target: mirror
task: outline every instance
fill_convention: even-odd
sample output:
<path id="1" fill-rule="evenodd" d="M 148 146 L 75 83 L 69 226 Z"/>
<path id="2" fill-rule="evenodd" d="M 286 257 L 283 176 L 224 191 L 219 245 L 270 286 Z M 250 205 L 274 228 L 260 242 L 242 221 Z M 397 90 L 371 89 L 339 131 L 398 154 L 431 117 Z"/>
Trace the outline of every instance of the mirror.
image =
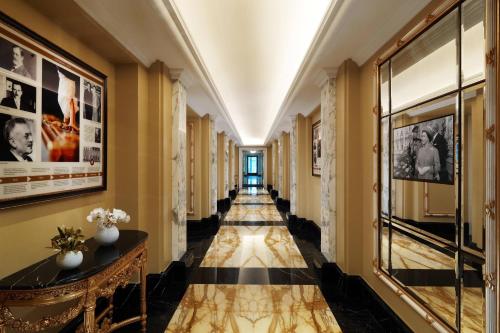
<path id="1" fill-rule="evenodd" d="M 379 66 L 379 165 L 379 268 L 389 276 L 449 329 L 456 332 L 485 332 L 485 288 L 483 279 L 486 246 L 485 223 L 486 174 L 487 166 L 486 157 L 485 56 L 485 0 L 469 0 L 459 2 L 430 27 Z"/>

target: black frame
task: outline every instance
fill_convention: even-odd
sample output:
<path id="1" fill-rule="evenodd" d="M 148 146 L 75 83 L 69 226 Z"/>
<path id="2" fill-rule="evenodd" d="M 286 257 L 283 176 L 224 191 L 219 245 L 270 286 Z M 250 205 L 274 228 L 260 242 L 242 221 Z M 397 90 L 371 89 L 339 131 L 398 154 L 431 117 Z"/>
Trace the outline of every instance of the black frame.
<path id="1" fill-rule="evenodd" d="M 453 118 L 453 127 L 455 126 L 455 114 L 450 114 L 414 123 L 398 127 L 392 127 L 391 125 L 392 130 L 392 134 L 397 130 L 407 127 L 439 119 L 446 118 L 450 116 Z M 393 176 L 392 180 L 393 179 L 418 182 L 431 183 L 450 185 L 454 185 L 454 176 L 451 182 L 443 182 L 431 180 L 427 180 L 408 178 L 402 178 Z M 391 174 L 395 175 L 394 174 L 394 156 L 390 156 L 391 166 L 392 167 Z M 453 128 L 453 145 L 454 149 L 455 147 L 456 143 L 455 128 Z M 455 149 L 453 151 L 453 166 L 452 170 L 455 170 Z M 382 118 L 392 118 L 392 115 L 400 113 L 398 112 L 386 115 Z M 453 93 L 449 94 L 444 95 L 446 96 L 453 95 Z M 392 152 L 392 145 L 390 141 L 391 149 Z M 393 138 L 395 136 L 389 135 Z M 388 180 L 391 181 L 391 179 Z"/>
<path id="2" fill-rule="evenodd" d="M 63 198 L 74 197 L 84 194 L 107 191 L 107 146 L 108 142 L 107 133 L 108 128 L 107 99 L 107 76 L 98 70 L 92 67 L 67 51 L 31 30 L 22 24 L 0 11 L 0 23 L 10 27 L 20 34 L 25 36 L 44 47 L 55 53 L 60 57 L 67 61 L 69 65 L 73 64 L 102 79 L 103 92 L 102 93 L 103 103 L 101 106 L 102 147 L 102 185 L 94 187 L 78 190 L 69 190 L 37 195 L 33 195 L 15 199 L 0 201 L 0 209 L 23 206 L 35 203 L 39 203 L 51 201 Z"/>
<path id="3" fill-rule="evenodd" d="M 321 167 L 320 170 L 320 174 L 315 174 L 314 171 L 314 163 L 313 165 L 314 157 L 314 151 L 312 145 L 313 145 L 314 137 L 314 131 L 316 127 L 320 127 L 321 125 L 321 120 L 318 120 L 318 121 L 312 124 L 311 129 L 311 168 L 312 176 L 317 177 L 321 177 Z M 320 128 L 320 132 L 321 134 L 321 130 Z"/>
<path id="4" fill-rule="evenodd" d="M 462 113 L 463 91 L 473 87 L 485 85 L 487 80 L 483 79 L 462 86 L 462 33 L 461 29 L 462 21 L 462 5 L 470 0 L 457 0 L 452 5 L 433 19 L 432 23 L 427 25 L 403 44 L 393 51 L 381 61 L 376 63 L 377 103 L 378 108 L 377 117 L 377 148 L 382 146 L 382 120 L 385 118 L 389 119 L 389 169 L 388 216 L 382 215 L 382 189 L 377 190 L 378 239 L 377 260 L 377 268 L 386 276 L 403 289 L 416 300 L 424 306 L 447 327 L 455 332 L 462 332 L 461 309 L 461 299 L 462 279 L 464 275 L 465 257 L 484 263 L 485 258 L 470 252 L 462 246 L 462 161 L 460 153 L 456 157 L 456 145 L 462 141 Z M 457 126 L 457 133 L 454 133 L 454 147 L 453 151 L 454 165 L 453 173 L 457 180 L 453 184 L 456 198 L 455 203 L 455 243 L 447 242 L 436 236 L 428 234 L 415 228 L 410 228 L 403 222 L 393 221 L 392 210 L 392 195 L 393 155 L 392 151 L 393 139 L 392 116 L 422 105 L 455 94 L 456 96 L 456 112 L 459 122 L 453 124 Z M 391 78 L 391 59 L 408 46 L 442 19 L 454 11 L 457 10 L 457 28 L 459 32 L 457 36 L 457 88 L 447 92 L 402 108 L 392 113 Z M 398 225 L 405 229 L 411 229 L 412 238 L 421 240 L 430 239 L 434 247 L 439 247 L 455 253 L 455 272 L 456 316 L 455 321 L 456 327 L 451 326 L 432 308 L 428 306 L 418 295 L 392 275 L 391 245 L 392 241 L 392 229 L 401 230 Z M 380 111 L 381 101 L 381 67 L 388 63 L 389 111 L 383 115 Z M 382 266 L 382 233 L 384 224 L 388 224 L 389 233 L 388 240 L 388 270 Z M 377 151 L 377 186 L 382 187 L 382 151 L 380 147 Z"/>

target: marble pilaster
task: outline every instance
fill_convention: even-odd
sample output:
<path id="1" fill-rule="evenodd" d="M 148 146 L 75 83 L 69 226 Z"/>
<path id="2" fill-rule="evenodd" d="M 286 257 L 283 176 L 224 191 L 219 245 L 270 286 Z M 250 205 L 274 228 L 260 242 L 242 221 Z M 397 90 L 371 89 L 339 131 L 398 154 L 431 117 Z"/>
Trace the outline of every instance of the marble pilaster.
<path id="1" fill-rule="evenodd" d="M 298 117 L 294 116 L 291 118 L 292 126 L 290 133 L 290 214 L 296 215 L 297 193 L 297 160 L 296 162 L 297 156 L 297 118 Z"/>
<path id="2" fill-rule="evenodd" d="M 186 239 L 187 228 L 186 223 L 186 111 L 187 93 L 185 88 L 181 81 L 177 79 L 172 86 L 172 260 L 179 260 L 184 254 L 187 248 Z"/>
<path id="3" fill-rule="evenodd" d="M 229 140 L 227 136 L 228 135 L 224 135 L 224 198 L 228 198 L 229 196 Z"/>
<path id="4" fill-rule="evenodd" d="M 283 136 L 282 133 L 278 139 L 278 143 L 277 147 L 278 153 L 278 189 L 279 197 L 283 197 L 283 171 L 284 173 L 283 167 L 284 169 L 283 160 L 283 150 L 284 146 L 283 141 Z"/>
<path id="5" fill-rule="evenodd" d="M 217 173 L 217 133 L 215 126 L 215 120 L 211 115 L 210 120 L 210 172 L 210 211 L 213 216 L 217 214 Z"/>
<path id="6" fill-rule="evenodd" d="M 274 189 L 277 190 L 278 186 L 277 181 L 277 167 L 276 163 L 277 157 L 276 159 L 277 153 L 277 145 L 276 140 L 272 142 L 272 180 L 273 184 L 272 184 Z"/>
<path id="7" fill-rule="evenodd" d="M 336 258 L 336 135 L 335 131 L 336 121 L 336 78 L 329 76 L 322 85 L 321 94 L 321 171 L 321 251 L 329 261 L 335 262 Z"/>

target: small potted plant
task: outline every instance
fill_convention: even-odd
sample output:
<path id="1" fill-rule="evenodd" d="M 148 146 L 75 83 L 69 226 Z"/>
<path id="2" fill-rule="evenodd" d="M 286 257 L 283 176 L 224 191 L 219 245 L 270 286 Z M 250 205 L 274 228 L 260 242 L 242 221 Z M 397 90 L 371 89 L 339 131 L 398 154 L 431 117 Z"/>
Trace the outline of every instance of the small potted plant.
<path id="1" fill-rule="evenodd" d="M 72 269 L 77 267 L 83 262 L 83 255 L 82 251 L 88 250 L 84 244 L 84 236 L 82 233 L 81 229 L 74 230 L 74 228 L 68 228 L 64 227 L 57 227 L 58 234 L 51 239 L 51 247 L 59 252 L 56 258 L 56 264 L 63 269 Z"/>
<path id="2" fill-rule="evenodd" d="M 130 221 L 130 217 L 127 213 L 120 209 L 106 210 L 102 208 L 93 209 L 87 217 L 87 220 L 89 223 L 96 222 L 97 226 L 97 232 L 95 238 L 98 243 L 102 245 L 109 245 L 115 242 L 119 237 L 119 231 L 116 225 L 120 222 L 127 223 Z"/>

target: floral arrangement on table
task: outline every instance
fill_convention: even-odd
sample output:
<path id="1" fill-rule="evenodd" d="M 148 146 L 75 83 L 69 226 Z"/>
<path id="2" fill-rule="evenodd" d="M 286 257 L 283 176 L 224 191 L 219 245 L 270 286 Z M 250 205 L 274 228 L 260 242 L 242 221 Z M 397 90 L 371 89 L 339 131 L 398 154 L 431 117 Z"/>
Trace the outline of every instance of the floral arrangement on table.
<path id="1" fill-rule="evenodd" d="M 130 221 L 130 217 L 125 211 L 115 208 L 111 211 L 108 209 L 98 208 L 94 208 L 87 217 L 87 221 L 90 223 L 96 222 L 98 227 L 105 228 L 109 228 L 115 226 L 120 222 L 127 223 Z"/>
<path id="2" fill-rule="evenodd" d="M 68 228 L 64 227 L 57 227 L 58 234 L 51 239 L 51 248 L 56 250 L 59 252 L 55 259 L 58 266 L 64 269 L 72 269 L 77 267 L 83 262 L 83 255 L 82 251 L 86 251 L 88 249 L 84 244 L 84 236 L 81 229 Z"/>
<path id="3" fill-rule="evenodd" d="M 130 217 L 125 211 L 118 209 L 114 208 L 112 211 L 108 209 L 96 208 L 91 211 L 87 217 L 87 221 L 90 223 L 96 222 L 98 229 L 95 238 L 97 242 L 103 245 L 109 245 L 115 242 L 119 237 L 119 231 L 117 227 L 117 223 L 127 223 L 130 221 Z"/>
<path id="4" fill-rule="evenodd" d="M 58 235 L 54 236 L 51 240 L 51 248 L 52 248 L 63 254 L 72 251 L 76 252 L 81 251 L 86 251 L 87 249 L 84 243 L 84 236 L 81 229 L 74 230 L 74 228 L 67 228 L 64 226 L 62 227 L 57 227 Z"/>

